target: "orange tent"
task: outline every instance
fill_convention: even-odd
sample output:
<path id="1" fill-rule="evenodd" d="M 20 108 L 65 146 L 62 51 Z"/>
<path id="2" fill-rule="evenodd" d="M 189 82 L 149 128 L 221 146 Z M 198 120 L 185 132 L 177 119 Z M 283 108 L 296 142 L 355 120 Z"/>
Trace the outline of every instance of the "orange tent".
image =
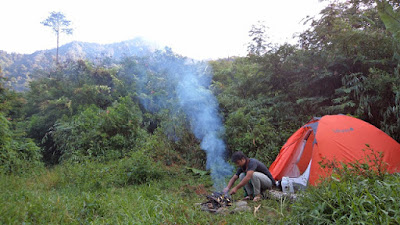
<path id="1" fill-rule="evenodd" d="M 311 185 L 317 184 L 320 177 L 325 177 L 329 175 L 329 171 L 322 169 L 319 163 L 324 159 L 324 162 L 342 162 L 347 163 L 359 160 L 363 163 L 367 153 L 372 155 L 372 151 L 362 151 L 370 148 L 376 153 L 383 152 L 383 160 L 387 165 L 387 170 L 389 173 L 400 172 L 400 144 L 398 143 L 384 132 L 372 125 L 359 119 L 344 115 L 328 115 L 318 118 L 314 118 L 294 133 L 285 143 L 276 159 L 270 166 L 270 172 L 276 180 L 280 180 L 284 177 L 295 178 L 300 177 L 305 178 L 305 182 Z"/>

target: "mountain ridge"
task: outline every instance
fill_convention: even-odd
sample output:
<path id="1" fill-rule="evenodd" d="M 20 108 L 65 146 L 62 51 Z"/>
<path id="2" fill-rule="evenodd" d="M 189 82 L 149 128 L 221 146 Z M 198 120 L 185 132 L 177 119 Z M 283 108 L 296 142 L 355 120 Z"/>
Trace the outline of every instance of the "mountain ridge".
<path id="1" fill-rule="evenodd" d="M 141 57 L 149 55 L 158 49 L 155 45 L 139 37 L 129 40 L 107 44 L 102 44 L 76 41 L 70 42 L 59 47 L 59 59 L 61 63 L 70 60 L 75 60 L 82 59 L 92 61 L 101 60 L 106 58 L 110 58 L 118 61 L 124 57 L 135 56 Z M 17 91 L 23 91 L 27 89 L 28 82 L 33 79 L 34 74 L 39 70 L 48 70 L 54 67 L 55 64 L 56 48 L 46 50 L 39 50 L 30 54 L 12 53 L 7 53 L 6 51 L 0 50 L 0 66 L 3 72 L 3 76 L 7 79 L 6 85 Z"/>

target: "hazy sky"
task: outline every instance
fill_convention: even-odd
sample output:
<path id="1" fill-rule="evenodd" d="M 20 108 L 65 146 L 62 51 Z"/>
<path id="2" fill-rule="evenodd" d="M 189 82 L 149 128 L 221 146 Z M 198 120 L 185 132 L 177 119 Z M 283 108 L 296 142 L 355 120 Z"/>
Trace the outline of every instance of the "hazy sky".
<path id="1" fill-rule="evenodd" d="M 250 40 L 248 32 L 257 21 L 265 21 L 265 25 L 270 28 L 267 31 L 273 43 L 281 43 L 285 42 L 296 43 L 292 39 L 292 35 L 305 29 L 301 22 L 307 15 L 316 16 L 326 3 L 321 3 L 317 0 L 164 0 L 111 0 L 107 1 L 99 0 L 7 0 L 0 3 L 0 49 L 8 52 L 31 53 L 37 50 L 56 48 L 56 38 L 49 27 L 44 27 L 40 22 L 47 18 L 51 11 L 62 11 L 67 19 L 73 22 L 74 34 L 70 36 L 62 35 L 60 41 L 62 45 L 74 40 L 87 42 L 102 43 L 112 43 L 131 39 L 141 36 L 160 44 L 170 46 L 172 50 L 182 55 L 197 59 L 220 58 L 237 55 L 246 55 L 246 45 Z"/>

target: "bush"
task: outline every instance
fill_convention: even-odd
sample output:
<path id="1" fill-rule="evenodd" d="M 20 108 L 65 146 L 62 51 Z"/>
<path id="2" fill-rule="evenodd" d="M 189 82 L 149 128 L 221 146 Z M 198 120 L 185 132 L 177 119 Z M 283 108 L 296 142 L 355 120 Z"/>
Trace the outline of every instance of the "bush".
<path id="1" fill-rule="evenodd" d="M 398 210 L 398 203 L 400 200 L 400 187 L 398 184 L 400 181 L 400 175 L 395 175 L 387 176 L 383 181 L 377 180 L 372 181 L 367 179 L 361 180 L 360 179 L 348 180 L 340 182 L 332 180 L 316 187 L 310 187 L 298 201 L 292 206 L 291 215 L 288 220 L 288 224 L 295 224 L 293 223 L 305 224 L 400 224 L 400 211 Z"/>
<path id="2" fill-rule="evenodd" d="M 400 220 L 400 211 L 397 210 L 400 199 L 400 178 L 399 174 L 388 175 L 382 162 L 382 153 L 375 154 L 372 149 L 367 149 L 373 152 L 373 157 L 367 157 L 363 162 L 359 161 L 339 167 L 337 163 L 333 162 L 328 162 L 322 165 L 333 168 L 334 173 L 330 179 L 326 180 L 318 186 L 308 188 L 302 197 L 292 206 L 291 215 L 288 220 L 289 224 L 295 223 L 306 224 L 351 224 L 355 223 L 360 224 L 399 224 Z"/>
<path id="3" fill-rule="evenodd" d="M 157 162 L 161 162 L 169 167 L 173 164 L 182 164 L 186 162 L 186 161 L 181 154 L 177 152 L 173 142 L 171 142 L 165 134 L 163 129 L 161 127 L 156 129 L 153 133 L 147 136 L 143 143 L 141 147 L 147 154 Z"/>
<path id="4" fill-rule="evenodd" d="M 31 139 L 23 137 L 24 134 L 16 130 L 11 129 L 11 124 L 0 112 L 0 173 L 21 173 L 30 169 L 37 166 L 41 166 L 41 157 L 40 150 L 34 143 Z"/>
<path id="5" fill-rule="evenodd" d="M 70 117 L 65 117 L 56 124 L 54 130 L 50 133 L 55 143 L 55 147 L 61 151 L 61 160 L 81 161 L 87 158 L 96 158 L 103 161 L 121 158 L 125 157 L 130 151 L 136 150 L 142 145 L 142 141 L 147 135 L 145 130 L 141 128 L 142 117 L 139 109 L 135 103 L 128 97 L 124 97 L 113 103 L 113 105 L 105 110 L 100 109 L 93 105 L 77 115 Z"/>
<path id="6" fill-rule="evenodd" d="M 69 186 L 78 187 L 84 191 L 87 190 L 93 190 L 112 187 L 121 187 L 129 185 L 136 185 L 145 183 L 154 180 L 161 179 L 164 175 L 161 164 L 155 162 L 146 154 L 142 151 L 141 151 L 131 153 L 128 157 L 122 159 L 110 161 L 106 163 L 90 160 L 86 160 L 79 163 L 69 161 L 61 164 L 61 167 L 56 167 L 60 176 L 56 183 L 55 187 L 62 188 Z"/>
<path id="7" fill-rule="evenodd" d="M 138 151 L 131 154 L 130 158 L 120 161 L 118 166 L 120 173 L 120 178 L 119 185 L 126 185 L 141 184 L 155 179 L 159 179 L 163 177 L 163 172 L 160 164 L 156 163 L 142 151 Z"/>
<path id="8" fill-rule="evenodd" d="M 274 128 L 267 118 L 269 117 L 266 110 L 254 108 L 251 109 L 247 108 L 240 108 L 229 115 L 226 122 L 226 128 L 228 140 L 228 147 L 233 151 L 242 151 L 250 157 L 256 157 L 268 164 L 272 163 L 279 152 L 282 141 L 286 139 L 285 136 L 287 132 L 283 132 L 278 128 Z"/>

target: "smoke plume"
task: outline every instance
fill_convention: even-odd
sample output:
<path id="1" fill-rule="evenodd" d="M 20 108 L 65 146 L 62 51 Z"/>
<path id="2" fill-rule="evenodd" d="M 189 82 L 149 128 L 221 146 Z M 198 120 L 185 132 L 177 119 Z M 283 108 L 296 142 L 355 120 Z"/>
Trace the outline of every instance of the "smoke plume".
<path id="1" fill-rule="evenodd" d="M 162 88 L 167 89 L 165 94 L 152 99 L 151 104 L 149 100 L 142 98 L 142 104 L 151 111 L 160 110 L 164 107 L 166 102 L 172 103 L 171 98 L 177 99 L 176 106 L 168 106 L 171 108 L 183 110 L 189 121 L 191 130 L 195 136 L 200 142 L 201 149 L 205 151 L 207 157 L 206 168 L 210 170 L 214 185 L 215 190 L 222 190 L 225 185 L 225 178 L 232 173 L 232 166 L 225 161 L 226 147 L 225 143 L 222 138 L 225 132 L 221 117 L 219 115 L 218 104 L 217 100 L 209 88 L 211 84 L 212 73 L 209 66 L 204 62 L 198 62 L 174 55 L 170 50 L 166 49 L 166 51 L 153 58 L 150 66 L 152 71 L 158 74 L 161 78 L 158 79 L 159 84 Z M 144 77 L 140 77 L 140 82 L 136 82 L 141 86 L 137 89 L 148 93 L 152 90 L 146 90 L 145 85 L 150 82 L 148 76 L 153 73 L 146 72 Z"/>
<path id="2" fill-rule="evenodd" d="M 201 83 L 200 76 L 192 71 L 187 71 L 183 76 L 177 87 L 177 93 L 180 104 L 188 117 L 194 134 L 201 142 L 200 147 L 206 152 L 207 158 L 207 163 L 206 167 L 210 170 L 214 185 L 217 190 L 222 190 L 225 184 L 225 177 L 231 173 L 232 169 L 231 165 L 226 162 L 224 158 L 226 146 L 221 137 L 224 133 L 224 128 L 221 119 L 218 114 L 218 103 L 215 97 L 209 89 L 210 81 L 205 80 Z"/>

